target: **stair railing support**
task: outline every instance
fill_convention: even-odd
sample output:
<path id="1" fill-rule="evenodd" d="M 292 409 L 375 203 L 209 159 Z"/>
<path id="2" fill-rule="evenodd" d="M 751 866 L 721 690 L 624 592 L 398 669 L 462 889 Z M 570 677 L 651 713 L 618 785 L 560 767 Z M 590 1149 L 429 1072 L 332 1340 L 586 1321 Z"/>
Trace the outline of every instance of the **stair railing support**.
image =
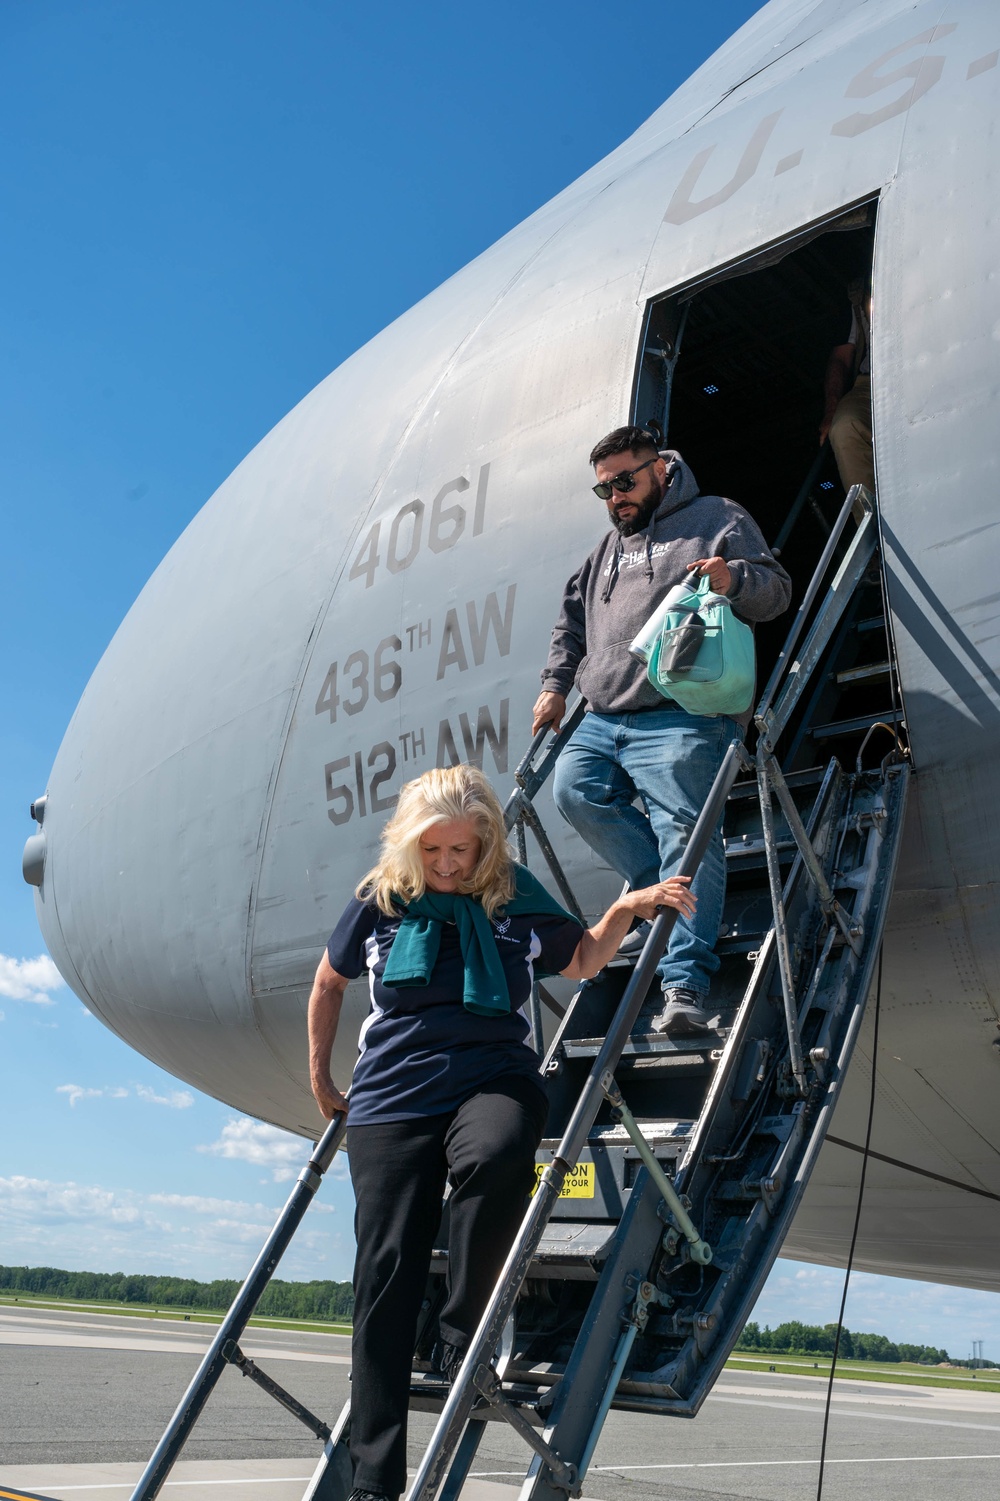
<path id="1" fill-rule="evenodd" d="M 791 1069 L 799 1095 L 804 1097 L 807 1091 L 803 1056 L 798 1021 L 779 858 L 774 827 L 766 742 L 762 739 L 757 755 L 757 770 L 762 826 L 774 924 L 776 947 L 789 1046 Z"/>
<path id="2" fill-rule="evenodd" d="M 817 892 L 821 908 L 828 923 L 835 923 L 847 943 L 855 953 L 860 953 L 860 935 L 847 919 L 828 881 L 784 777 L 766 739 L 762 736 L 758 751 L 766 766 L 768 782 L 777 797 L 796 845 Z"/>
<path id="3" fill-rule="evenodd" d="M 613 1357 L 610 1374 L 604 1389 L 600 1403 L 579 1463 L 577 1475 L 577 1495 L 588 1470 L 605 1422 L 637 1335 L 644 1329 L 648 1320 L 648 1304 L 657 1302 L 657 1290 L 651 1282 L 641 1282 L 634 1304 L 624 1317 L 624 1327 Z"/>
<path id="4" fill-rule="evenodd" d="M 348 1116 L 339 1113 L 329 1124 L 297 1181 L 265 1244 L 221 1325 L 132 1494 L 131 1501 L 151 1501 L 158 1495 L 190 1432 L 229 1361 L 226 1352 L 232 1352 L 250 1319 L 278 1264 L 321 1184 L 323 1178 L 343 1140 Z"/>
<path id="5" fill-rule="evenodd" d="M 794 666 L 793 655 L 819 593 L 838 544 L 849 519 L 855 502 L 860 502 L 866 513 L 865 519 L 872 513 L 872 499 L 863 485 L 854 485 L 849 491 L 799 607 L 794 621 L 755 712 L 755 722 L 762 733 L 769 733 L 772 707 L 783 679 Z"/>
<path id="6" fill-rule="evenodd" d="M 608 1071 L 602 1079 L 602 1087 L 616 1117 L 620 1120 L 661 1195 L 678 1228 L 687 1241 L 691 1259 L 701 1265 L 711 1264 L 713 1257 L 712 1248 L 702 1237 L 676 1191 L 651 1149 L 634 1117 L 626 1104 L 612 1072 Z"/>
<path id="7" fill-rule="evenodd" d="M 478 1392 L 508 1423 L 549 1468 L 557 1480 L 571 1495 L 575 1493 L 577 1475 L 576 1466 L 563 1460 L 535 1430 L 517 1407 L 502 1396 L 501 1384 L 495 1372 L 488 1364 L 481 1363 L 475 1371 L 473 1381 Z"/>

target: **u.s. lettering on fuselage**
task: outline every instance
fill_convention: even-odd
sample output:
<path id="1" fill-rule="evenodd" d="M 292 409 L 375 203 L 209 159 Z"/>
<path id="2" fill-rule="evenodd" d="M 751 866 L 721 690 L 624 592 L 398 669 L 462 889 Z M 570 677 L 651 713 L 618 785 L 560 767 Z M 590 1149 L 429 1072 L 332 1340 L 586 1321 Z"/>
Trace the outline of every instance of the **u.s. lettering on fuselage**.
<path id="1" fill-rule="evenodd" d="M 959 23 L 951 22 L 927 28 L 882 52 L 854 74 L 845 87 L 844 99 L 869 99 L 910 80 L 891 100 L 872 110 L 856 109 L 831 123 L 829 135 L 850 140 L 906 112 L 939 82 L 949 59 L 942 53 L 930 53 L 904 60 L 884 74 L 878 71 L 913 49 L 930 46 L 959 31 Z M 697 151 L 683 173 L 663 216 L 666 223 L 681 225 L 725 203 L 757 173 L 777 123 L 784 113 L 783 107 L 761 117 L 753 126 L 744 150 L 729 180 L 716 190 L 697 200 L 692 196 L 716 148 L 713 144 Z M 971 82 L 998 65 L 1000 49 L 968 58 L 965 81 Z M 804 147 L 784 154 L 773 167 L 775 177 L 798 167 L 808 156 Z M 815 119 L 809 118 L 808 134 L 815 136 Z M 956 51 L 962 45 L 960 36 L 955 43 Z"/>

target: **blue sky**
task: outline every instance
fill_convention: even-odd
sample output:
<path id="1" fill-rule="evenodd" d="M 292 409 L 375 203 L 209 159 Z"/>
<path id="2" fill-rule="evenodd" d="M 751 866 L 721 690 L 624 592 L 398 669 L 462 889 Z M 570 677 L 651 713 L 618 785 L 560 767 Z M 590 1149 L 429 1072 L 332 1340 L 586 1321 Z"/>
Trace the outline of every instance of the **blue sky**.
<path id="1" fill-rule="evenodd" d="M 6 0 L 0 11 L 0 188 L 6 232 L 0 239 L 0 435 L 2 682 L 0 733 L 0 1041 L 5 1127 L 0 1153 L 0 1261 L 123 1270 L 178 1270 L 194 1276 L 239 1275 L 248 1267 L 302 1154 L 302 1144 L 191 1091 L 141 1059 L 82 1009 L 45 957 L 19 863 L 31 797 L 41 792 L 72 709 L 113 632 L 163 554 L 225 476 L 290 407 L 357 347 L 618 144 L 757 7 L 731 0 L 701 7 L 562 0 L 482 10 L 454 3 L 365 7 L 321 0 Z M 847 1323 L 966 1352 L 974 1337 L 1000 1357 L 1000 1300 L 992 1296 L 862 1276 L 853 1288 Z M 349 1276 L 352 1251 L 350 1189 L 341 1176 L 330 1183 L 282 1267 L 285 1276 Z M 835 1319 L 840 1274 L 780 1263 L 756 1311 L 761 1321 Z"/>

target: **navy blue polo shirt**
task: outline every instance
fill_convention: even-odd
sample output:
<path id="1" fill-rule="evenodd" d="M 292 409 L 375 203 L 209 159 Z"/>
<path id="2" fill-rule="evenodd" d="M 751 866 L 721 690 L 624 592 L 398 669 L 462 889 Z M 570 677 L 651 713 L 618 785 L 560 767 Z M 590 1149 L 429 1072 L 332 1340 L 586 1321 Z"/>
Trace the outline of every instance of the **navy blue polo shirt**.
<path id="1" fill-rule="evenodd" d="M 576 919 L 550 914 L 498 916 L 491 923 L 511 999 L 510 1014 L 486 1018 L 467 1011 L 462 1003 L 464 969 L 456 925 L 444 924 L 438 958 L 427 986 L 397 989 L 383 985 L 382 977 L 400 919 L 384 915 L 375 904 L 352 898 L 328 941 L 327 954 L 334 971 L 350 980 L 368 971 L 371 1009 L 360 1031 L 358 1060 L 352 1078 L 349 1121 L 351 1126 L 406 1120 L 450 1112 L 479 1089 L 500 1076 L 515 1074 L 534 1078 L 541 1088 L 538 1057 L 528 1042 L 530 1027 L 523 1009 L 529 999 L 536 962 L 544 973 L 558 973 L 568 965 L 584 931 Z"/>

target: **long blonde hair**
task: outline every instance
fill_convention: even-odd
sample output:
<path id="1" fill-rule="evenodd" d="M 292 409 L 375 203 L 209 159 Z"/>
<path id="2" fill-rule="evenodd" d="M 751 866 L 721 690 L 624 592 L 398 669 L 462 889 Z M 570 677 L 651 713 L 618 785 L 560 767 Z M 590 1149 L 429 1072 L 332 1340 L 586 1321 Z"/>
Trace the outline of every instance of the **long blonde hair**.
<path id="1" fill-rule="evenodd" d="M 420 838 L 437 823 L 470 820 L 482 844 L 480 856 L 468 882 L 459 885 L 459 892 L 478 897 L 489 918 L 515 895 L 514 871 L 499 800 L 485 775 L 477 767 L 462 764 L 448 768 L 433 768 L 401 788 L 396 809 L 382 831 L 379 862 L 363 877 L 355 892 L 362 901 L 374 898 L 382 913 L 394 915 L 393 895 L 407 903 L 424 895 L 426 885 L 419 847 Z"/>

